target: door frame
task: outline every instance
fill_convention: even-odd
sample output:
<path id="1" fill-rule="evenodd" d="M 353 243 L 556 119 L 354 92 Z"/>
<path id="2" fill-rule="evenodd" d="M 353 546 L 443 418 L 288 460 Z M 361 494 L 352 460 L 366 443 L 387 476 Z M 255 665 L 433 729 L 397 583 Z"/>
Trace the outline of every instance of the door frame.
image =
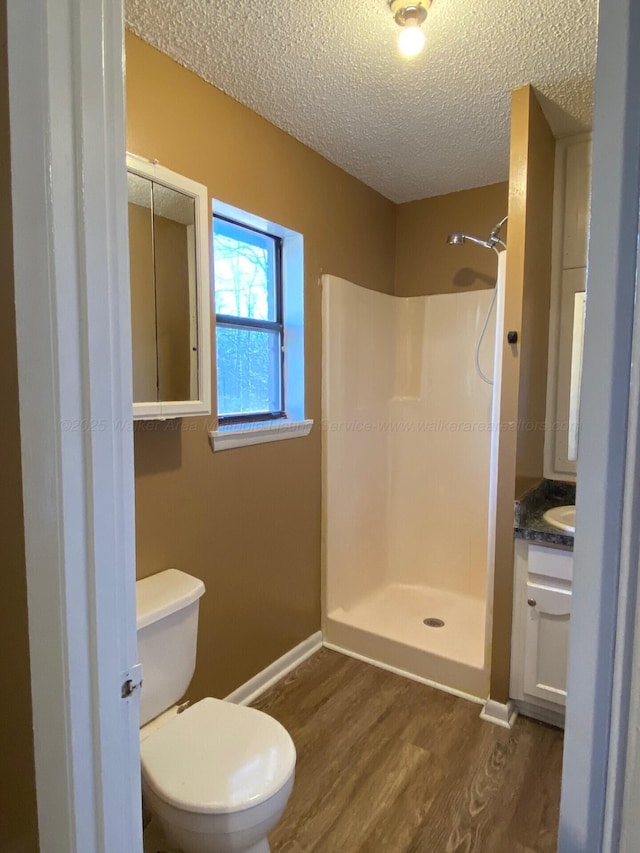
<path id="1" fill-rule="evenodd" d="M 15 272 L 32 698 L 41 853 L 141 850 L 137 697 L 121 699 L 121 686 L 136 659 L 131 364 L 127 248 L 122 6 L 118 0 L 8 0 L 8 16 Z M 593 199 L 584 372 L 590 380 L 583 385 L 574 587 L 564 779 L 560 834 L 561 852 L 616 850 L 617 825 L 623 839 L 631 827 L 630 809 L 622 810 L 625 793 L 631 798 L 633 774 L 626 774 L 628 748 L 636 755 L 627 729 L 640 715 L 640 686 L 624 689 L 633 650 L 638 529 L 633 477 L 640 430 L 637 421 L 637 380 L 630 370 L 633 343 L 637 353 L 640 331 L 633 324 L 636 259 L 640 100 L 638 62 L 629 45 L 640 43 L 640 14 L 633 0 L 601 0 L 593 177 Z"/>
<path id="2" fill-rule="evenodd" d="M 40 853 L 106 853 L 142 850 L 139 760 L 138 691 L 122 699 L 123 683 L 137 684 L 136 661 L 133 452 L 126 173 L 122 5 L 116 0 L 7 0 L 7 13 L 15 289 L 31 682 Z"/>
<path id="3" fill-rule="evenodd" d="M 640 477 L 639 470 L 640 431 L 638 422 L 640 333 L 639 318 L 635 316 L 640 168 L 640 5 L 636 0 L 601 0 L 593 141 L 592 200 L 587 280 L 587 303 L 581 395 L 577 489 L 577 533 L 575 539 L 573 592 L 568 675 L 568 692 L 559 842 L 560 853 L 617 853 L 631 815 L 622 809 L 627 787 L 627 749 L 630 717 L 640 710 L 637 697 L 632 703 L 629 685 L 636 620 L 636 588 L 638 561 Z"/>

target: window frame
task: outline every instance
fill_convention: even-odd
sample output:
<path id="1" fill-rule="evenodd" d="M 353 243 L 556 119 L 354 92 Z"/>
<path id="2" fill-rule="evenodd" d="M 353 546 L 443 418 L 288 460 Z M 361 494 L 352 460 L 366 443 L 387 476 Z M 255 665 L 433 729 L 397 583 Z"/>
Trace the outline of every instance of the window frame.
<path id="1" fill-rule="evenodd" d="M 262 411 L 232 414 L 221 414 L 219 408 L 219 396 L 216 394 L 216 409 L 219 427 L 286 420 L 285 345 L 283 251 L 283 238 L 266 230 L 254 227 L 231 217 L 214 211 L 212 223 L 212 236 L 216 234 L 216 221 L 221 221 L 244 231 L 252 232 L 273 242 L 274 258 L 274 280 L 275 320 L 264 320 L 215 312 L 216 333 L 219 327 L 225 328 L 276 332 L 279 337 L 279 372 L 280 408 L 275 411 Z M 214 308 L 216 304 L 215 257 L 215 244 L 212 239 L 213 247 L 212 253 L 213 263 L 213 288 Z M 216 374 L 219 378 L 219 367 Z"/>

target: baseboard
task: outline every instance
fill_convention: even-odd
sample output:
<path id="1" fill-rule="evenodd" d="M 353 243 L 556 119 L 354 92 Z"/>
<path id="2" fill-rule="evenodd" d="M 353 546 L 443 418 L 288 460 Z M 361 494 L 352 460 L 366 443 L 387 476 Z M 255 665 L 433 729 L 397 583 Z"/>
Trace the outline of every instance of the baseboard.
<path id="1" fill-rule="evenodd" d="M 518 715 L 518 709 L 514 702 L 510 700 L 506 703 L 502 703 L 488 699 L 484 705 L 480 717 L 481 719 L 503 728 L 510 729 L 513 727 Z"/>
<path id="2" fill-rule="evenodd" d="M 255 676 L 235 690 L 224 699 L 226 701 L 241 705 L 249 705 L 270 688 L 282 679 L 291 671 L 322 648 L 322 632 L 318 631 L 286 653 Z"/>
<path id="3" fill-rule="evenodd" d="M 393 673 L 407 679 L 417 682 L 476 704 L 482 704 L 486 701 L 481 698 L 416 675 L 396 667 L 371 658 L 330 642 L 324 641 L 323 643 L 324 647 L 369 664 Z"/>
<path id="4" fill-rule="evenodd" d="M 561 729 L 565 729 L 565 715 L 563 711 L 557 711 L 524 701 L 517 700 L 517 705 L 520 715 L 531 718 L 544 723 L 549 724 Z"/>

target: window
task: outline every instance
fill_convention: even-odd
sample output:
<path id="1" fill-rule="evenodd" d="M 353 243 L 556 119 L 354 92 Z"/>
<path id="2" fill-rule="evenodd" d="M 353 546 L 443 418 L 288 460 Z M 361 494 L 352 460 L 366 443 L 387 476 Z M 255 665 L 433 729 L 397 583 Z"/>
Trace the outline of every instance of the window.
<path id="1" fill-rule="evenodd" d="M 282 238 L 246 226 L 217 215 L 214 219 L 214 269 L 217 334 L 216 338 L 218 381 L 218 411 L 220 424 L 286 418 L 284 379 L 284 333 L 282 287 Z"/>
<path id="2" fill-rule="evenodd" d="M 219 201 L 214 201 L 213 240 L 214 291 L 216 318 L 216 356 L 219 428 L 209 433 L 213 450 L 229 449 L 243 445 L 282 440 L 307 435 L 314 422 L 305 419 L 304 382 L 304 285 L 303 235 Z"/>

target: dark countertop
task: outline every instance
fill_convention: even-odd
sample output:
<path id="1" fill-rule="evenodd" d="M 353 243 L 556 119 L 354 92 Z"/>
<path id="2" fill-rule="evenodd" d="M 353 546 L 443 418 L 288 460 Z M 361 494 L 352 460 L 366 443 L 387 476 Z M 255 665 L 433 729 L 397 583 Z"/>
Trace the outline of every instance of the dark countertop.
<path id="1" fill-rule="evenodd" d="M 575 484 L 560 481 L 542 480 L 523 494 L 515 503 L 514 520 L 514 534 L 515 538 L 531 541 L 539 544 L 573 550 L 574 540 L 574 535 L 558 529 L 547 523 L 543 519 L 544 513 L 551 507 L 575 504 Z"/>

